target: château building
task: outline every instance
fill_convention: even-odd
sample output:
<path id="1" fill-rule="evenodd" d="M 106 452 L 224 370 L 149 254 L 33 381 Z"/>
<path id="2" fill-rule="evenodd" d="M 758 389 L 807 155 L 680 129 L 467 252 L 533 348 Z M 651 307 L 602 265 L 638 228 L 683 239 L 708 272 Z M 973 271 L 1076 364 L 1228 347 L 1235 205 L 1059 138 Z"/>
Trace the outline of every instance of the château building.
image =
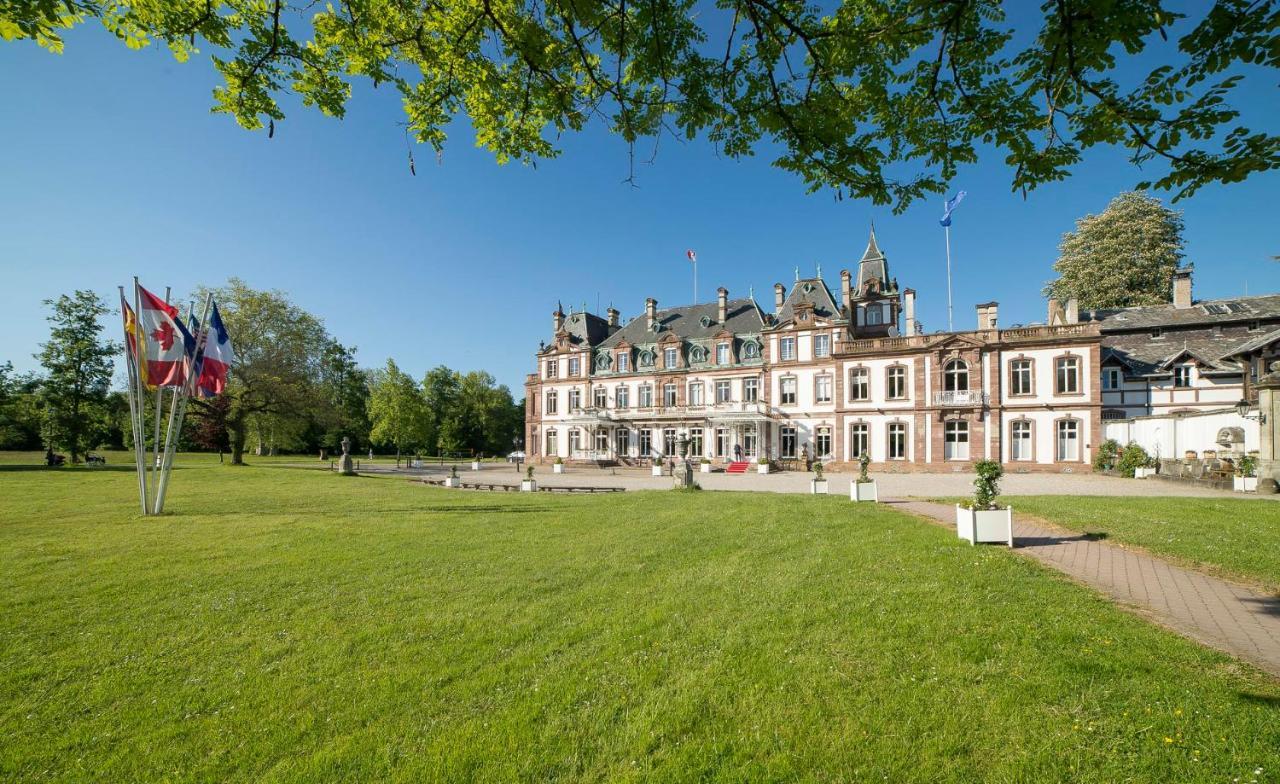
<path id="1" fill-rule="evenodd" d="M 882 471 L 969 470 L 973 461 L 996 458 L 1010 470 L 1088 471 L 1106 417 L 1143 416 L 1173 408 L 1231 407 L 1280 343 L 1280 296 L 1192 304 L 1189 270 L 1178 272 L 1172 305 L 1081 313 L 1075 303 L 1050 301 L 1046 324 L 1001 328 L 995 301 L 976 305 L 976 329 L 926 334 L 915 317 L 916 291 L 898 286 L 873 231 L 855 271 L 841 271 L 838 297 L 819 276 L 774 286 L 772 307 L 763 307 L 752 297 L 734 299 L 721 287 L 714 302 L 663 309 L 650 297 L 641 316 L 621 325 L 618 313 L 553 312 L 552 339 L 537 352 L 537 370 L 526 379 L 526 450 L 530 459 L 632 464 L 677 454 L 677 441 L 687 436 L 693 460 L 704 456 L 716 463 L 765 458 L 796 466 L 812 458 L 851 466 L 866 452 Z"/>

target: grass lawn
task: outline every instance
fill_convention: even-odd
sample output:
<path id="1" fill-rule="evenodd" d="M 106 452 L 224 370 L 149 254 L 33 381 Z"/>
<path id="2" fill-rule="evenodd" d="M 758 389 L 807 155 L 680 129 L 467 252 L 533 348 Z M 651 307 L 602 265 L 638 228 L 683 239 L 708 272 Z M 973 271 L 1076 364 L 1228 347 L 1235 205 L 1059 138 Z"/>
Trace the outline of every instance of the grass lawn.
<path id="1" fill-rule="evenodd" d="M 218 466 L 215 460 L 175 471 L 167 517 L 137 518 L 134 478 L 125 470 L 0 471 L 0 781 L 938 781 L 1217 782 L 1271 780 L 1280 769 L 1280 682 L 1171 634 L 1001 548 L 963 545 L 952 532 L 891 511 L 834 497 L 660 492 L 557 498 L 437 490 L 390 478 L 340 478 L 318 470 Z"/>
<path id="2" fill-rule="evenodd" d="M 1045 496 L 1020 496 L 1006 499 L 1015 507 L 1015 513 L 1025 513 L 1051 521 L 1069 529 L 1089 533 L 1105 533 L 1109 540 L 1141 546 L 1149 551 L 1223 576 L 1261 585 L 1271 590 L 1280 591 L 1280 503 L 1256 499 Z"/>

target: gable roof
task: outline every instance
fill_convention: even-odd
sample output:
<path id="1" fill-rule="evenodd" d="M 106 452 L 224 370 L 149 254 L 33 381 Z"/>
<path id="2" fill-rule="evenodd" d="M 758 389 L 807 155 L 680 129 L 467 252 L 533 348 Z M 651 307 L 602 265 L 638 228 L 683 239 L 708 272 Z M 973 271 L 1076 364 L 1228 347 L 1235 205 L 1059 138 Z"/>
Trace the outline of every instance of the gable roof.
<path id="1" fill-rule="evenodd" d="M 1081 321 L 1100 321 L 1103 334 L 1131 330 L 1145 330 L 1155 327 L 1189 326 L 1273 319 L 1280 320 L 1280 293 L 1248 297 L 1235 297 L 1196 301 L 1189 307 L 1179 308 L 1170 303 L 1152 306 L 1081 311 Z"/>
<path id="2" fill-rule="evenodd" d="M 1277 329 L 1240 344 L 1234 347 L 1229 353 L 1223 356 L 1235 357 L 1256 351 L 1276 342 L 1280 342 L 1280 329 Z"/>
<path id="3" fill-rule="evenodd" d="M 840 317 L 840 311 L 831 292 L 822 279 L 817 278 L 799 280 L 788 294 L 782 308 L 777 315 L 776 326 L 788 323 L 794 320 L 796 306 L 801 303 L 812 305 L 815 317 L 834 319 Z"/>
<path id="4" fill-rule="evenodd" d="M 657 333 L 648 328 L 647 315 L 643 314 L 631 320 L 601 343 L 601 347 L 613 347 L 625 342 L 632 345 L 656 342 L 669 333 L 686 340 L 697 340 L 713 338 L 726 330 L 734 334 L 749 333 L 759 333 L 764 327 L 766 318 L 752 298 L 728 300 L 726 308 L 726 323 L 718 323 L 718 302 L 702 303 L 656 311 L 656 319 L 661 328 Z"/>

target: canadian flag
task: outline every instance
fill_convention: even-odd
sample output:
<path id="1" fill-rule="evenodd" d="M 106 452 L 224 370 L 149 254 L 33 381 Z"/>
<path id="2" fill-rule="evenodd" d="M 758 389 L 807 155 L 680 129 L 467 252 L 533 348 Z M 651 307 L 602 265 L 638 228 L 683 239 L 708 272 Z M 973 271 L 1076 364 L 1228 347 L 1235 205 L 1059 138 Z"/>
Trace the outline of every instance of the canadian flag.
<path id="1" fill-rule="evenodd" d="M 178 310 L 143 288 L 138 286 L 140 307 L 138 315 L 138 328 L 145 341 L 145 351 L 143 355 L 145 384 L 149 388 L 180 386 L 185 383 L 187 367 L 187 347 L 194 342 L 178 317 Z"/>
<path id="2" fill-rule="evenodd" d="M 233 347 L 217 306 L 216 301 L 213 305 L 209 326 L 204 337 L 204 350 L 200 362 L 197 385 L 199 396 L 204 397 L 212 397 L 222 393 L 225 389 L 228 373 L 235 360 Z"/>

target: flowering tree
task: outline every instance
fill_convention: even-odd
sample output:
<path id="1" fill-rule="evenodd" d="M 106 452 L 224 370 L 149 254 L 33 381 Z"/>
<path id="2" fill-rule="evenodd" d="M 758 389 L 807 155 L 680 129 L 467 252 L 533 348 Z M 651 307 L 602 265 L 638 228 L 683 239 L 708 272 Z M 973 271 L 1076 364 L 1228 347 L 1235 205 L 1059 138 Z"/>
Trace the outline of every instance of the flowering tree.
<path id="1" fill-rule="evenodd" d="M 1182 215 L 1167 208 L 1157 199 L 1141 192 L 1127 192 L 1115 197 L 1101 214 L 1085 216 L 1076 222 L 1076 229 L 1063 235 L 1059 248 L 1059 257 L 1054 266 L 1060 277 L 1046 286 L 1045 293 L 1063 300 L 1075 296 L 1084 309 L 1154 305 L 1171 301 L 1172 275 L 1183 257 Z"/>

